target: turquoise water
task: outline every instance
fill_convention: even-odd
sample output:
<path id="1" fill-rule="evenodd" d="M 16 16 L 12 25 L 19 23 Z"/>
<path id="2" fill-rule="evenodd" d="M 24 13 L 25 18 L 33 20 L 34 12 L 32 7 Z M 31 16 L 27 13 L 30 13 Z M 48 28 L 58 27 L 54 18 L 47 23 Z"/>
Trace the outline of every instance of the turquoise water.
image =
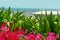
<path id="1" fill-rule="evenodd" d="M 40 11 L 40 9 L 36 9 L 28 8 L 12 8 L 12 10 L 16 11 L 16 10 L 28 12 L 35 12 Z"/>
<path id="2" fill-rule="evenodd" d="M 16 13 L 17 9 L 19 11 L 26 11 L 23 13 L 27 16 L 29 16 L 33 15 L 33 14 L 38 12 L 47 10 L 48 11 L 58 11 L 58 9 L 43 9 L 31 8 L 11 8 L 11 11 L 15 11 Z M 7 9 L 7 8 L 6 7 L 6 9 Z"/>
<path id="3" fill-rule="evenodd" d="M 58 11 L 58 9 L 39 9 L 27 8 L 12 8 L 13 11 L 18 11 L 16 10 L 22 11 L 26 11 L 23 13 L 27 16 L 30 16 L 35 13 L 38 12 L 45 10 L 50 11 Z"/>
<path id="4" fill-rule="evenodd" d="M 51 11 L 55 11 L 60 10 L 60 9 L 39 9 L 35 8 L 37 9 L 33 8 L 12 8 L 12 10 L 16 11 L 17 10 L 21 11 L 32 12 L 37 12 L 43 10 Z"/>

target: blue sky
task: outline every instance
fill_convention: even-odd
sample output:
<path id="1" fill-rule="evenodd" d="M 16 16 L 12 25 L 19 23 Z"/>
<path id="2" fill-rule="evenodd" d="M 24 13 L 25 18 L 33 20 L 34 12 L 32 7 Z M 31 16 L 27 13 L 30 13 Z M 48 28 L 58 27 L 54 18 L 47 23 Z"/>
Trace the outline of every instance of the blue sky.
<path id="1" fill-rule="evenodd" d="M 46 8 L 50 9 L 51 8 L 56 9 L 60 8 L 60 0 L 0 0 L 0 7 L 6 7 L 6 8 L 10 6 L 12 8 L 45 8 L 46 10 Z"/>

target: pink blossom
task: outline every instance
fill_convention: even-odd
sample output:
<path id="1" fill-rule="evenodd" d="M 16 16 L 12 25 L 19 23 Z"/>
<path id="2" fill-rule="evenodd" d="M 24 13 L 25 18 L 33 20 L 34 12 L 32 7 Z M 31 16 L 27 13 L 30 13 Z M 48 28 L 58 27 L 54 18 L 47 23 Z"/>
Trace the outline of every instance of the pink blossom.
<path id="1" fill-rule="evenodd" d="M 40 39 L 44 40 L 44 36 L 41 34 L 39 34 L 36 36 L 36 40 L 40 40 Z"/>
<path id="2" fill-rule="evenodd" d="M 50 35 L 47 37 L 47 40 L 55 40 L 55 37 Z"/>
<path id="3" fill-rule="evenodd" d="M 9 29 L 10 28 L 6 27 L 7 22 L 4 22 L 1 26 L 1 30 L 4 31 L 8 31 Z"/>
<path id="4" fill-rule="evenodd" d="M 29 40 L 29 36 L 25 36 L 25 38 L 24 36 L 25 40 Z"/>
<path id="5" fill-rule="evenodd" d="M 25 37 L 26 40 L 35 40 L 36 36 L 35 35 L 30 33 L 31 34 L 29 34 L 26 36 Z"/>
<path id="6" fill-rule="evenodd" d="M 59 39 L 59 34 L 57 34 L 56 37 L 56 39 Z"/>
<path id="7" fill-rule="evenodd" d="M 17 34 L 17 36 L 23 36 L 27 33 L 27 29 L 25 32 L 23 28 L 18 28 L 17 31 L 15 31 Z"/>
<path id="8" fill-rule="evenodd" d="M 8 38 L 6 39 L 11 40 L 18 40 L 17 34 L 11 31 L 9 31 L 8 34 Z"/>
<path id="9" fill-rule="evenodd" d="M 49 32 L 49 35 L 54 36 L 55 36 L 55 33 L 53 32 Z"/>
<path id="10" fill-rule="evenodd" d="M 1 26 L 1 27 L 5 27 L 7 23 L 8 22 L 4 22 Z"/>
<path id="11" fill-rule="evenodd" d="M 7 27 L 1 27 L 1 30 L 4 31 L 8 31 L 10 29 Z"/>
<path id="12" fill-rule="evenodd" d="M 3 36 L 0 36 L 0 40 L 5 40 Z"/>

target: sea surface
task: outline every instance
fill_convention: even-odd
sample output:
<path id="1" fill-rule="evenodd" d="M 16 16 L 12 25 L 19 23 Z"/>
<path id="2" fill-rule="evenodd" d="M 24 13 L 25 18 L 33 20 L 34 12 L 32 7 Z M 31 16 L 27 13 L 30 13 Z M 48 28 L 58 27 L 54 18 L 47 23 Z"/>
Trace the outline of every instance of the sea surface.
<path id="1" fill-rule="evenodd" d="M 35 8 L 10 8 L 15 11 L 17 10 L 21 11 L 32 12 L 42 11 L 40 10 L 45 11 L 43 10 L 51 11 L 55 11 L 60 10 L 60 9 L 47 9 L 41 8 L 43 9 Z"/>
<path id="2" fill-rule="evenodd" d="M 17 10 L 21 12 L 24 11 L 24 14 L 27 16 L 33 16 L 33 14 L 40 14 L 42 10 L 43 16 L 45 13 L 46 10 L 49 15 L 52 10 L 53 14 L 55 14 L 56 15 L 58 10 L 60 11 L 59 9 L 44 9 L 34 8 L 11 8 L 12 11 L 17 11 Z M 60 15 L 60 12 L 59 13 Z"/>
<path id="3" fill-rule="evenodd" d="M 33 16 L 33 13 L 41 11 L 40 9 L 34 8 L 12 8 L 13 11 L 17 11 L 17 10 L 21 12 L 24 11 L 24 15 L 29 16 Z"/>

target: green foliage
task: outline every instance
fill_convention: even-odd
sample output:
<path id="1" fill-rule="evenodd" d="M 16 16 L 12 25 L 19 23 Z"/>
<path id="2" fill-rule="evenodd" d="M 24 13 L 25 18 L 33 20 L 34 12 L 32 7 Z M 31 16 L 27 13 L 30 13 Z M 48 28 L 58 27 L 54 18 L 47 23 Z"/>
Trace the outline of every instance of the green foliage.
<path id="1" fill-rule="evenodd" d="M 0 27 L 2 23 L 6 21 L 10 23 L 11 22 L 13 22 L 13 25 L 11 26 L 11 30 L 15 30 L 13 29 L 20 27 L 24 28 L 24 30 L 28 29 L 29 32 L 33 32 L 33 31 L 37 33 L 44 33 L 42 34 L 50 32 L 57 32 L 55 33 L 60 34 L 60 16 L 57 12 L 57 15 L 53 15 L 52 11 L 49 16 L 47 13 L 47 11 L 44 12 L 46 13 L 43 18 L 42 13 L 40 14 L 34 14 L 34 19 L 33 16 L 30 16 L 28 17 L 24 15 L 24 11 L 20 12 L 18 9 L 17 12 L 13 11 L 12 12 L 10 6 L 7 10 L 2 7 L 0 10 Z"/>

